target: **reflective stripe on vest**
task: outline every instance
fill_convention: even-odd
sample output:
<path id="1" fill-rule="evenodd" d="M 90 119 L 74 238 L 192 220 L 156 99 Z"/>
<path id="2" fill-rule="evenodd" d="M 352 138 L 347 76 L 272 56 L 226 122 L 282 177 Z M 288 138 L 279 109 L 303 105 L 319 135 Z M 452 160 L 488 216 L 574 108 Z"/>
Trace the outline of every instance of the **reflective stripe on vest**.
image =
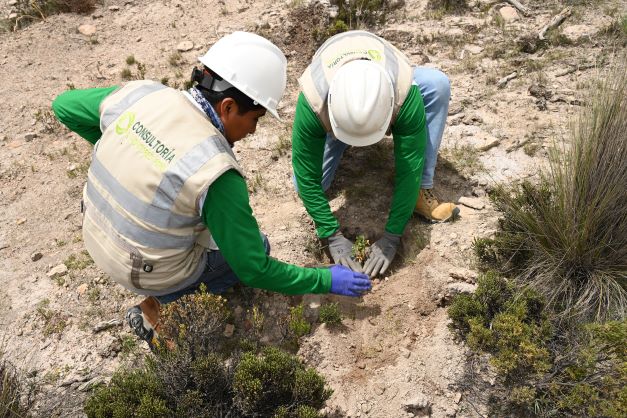
<path id="1" fill-rule="evenodd" d="M 106 128 L 131 106 L 147 95 L 167 87 L 163 85 L 155 83 L 144 85 L 139 87 L 126 96 L 123 100 L 107 109 L 101 116 L 100 121 L 100 126 L 101 132 L 104 132 Z"/>
<path id="2" fill-rule="evenodd" d="M 184 249 L 192 247 L 196 241 L 196 235 L 178 236 L 144 229 L 137 224 L 128 220 L 125 216 L 117 211 L 96 189 L 88 180 L 86 190 L 86 194 L 89 199 L 97 210 L 108 220 L 116 231 L 137 243 L 148 247 L 160 249 L 167 249 L 171 248 Z"/>
<path id="3" fill-rule="evenodd" d="M 364 31 L 353 31 L 340 34 L 333 37 L 326 41 L 320 48 L 314 57 L 311 66 L 311 75 L 318 93 L 321 98 L 326 98 L 330 87 L 325 75 L 323 68 L 323 64 L 321 56 L 321 52 L 329 46 L 347 37 L 358 35 L 372 38 L 382 42 L 382 39 L 371 33 Z M 385 67 L 392 80 L 395 90 L 397 82 L 399 70 L 399 64 L 396 56 L 390 47 L 384 42 Z"/>
<path id="4" fill-rule="evenodd" d="M 152 204 L 158 207 L 167 208 L 171 208 L 182 187 L 186 180 L 208 161 L 215 156 L 221 153 L 228 153 L 235 159 L 231 148 L 227 146 L 217 136 L 213 136 L 197 145 L 190 151 L 171 168 L 166 172 L 157 190 Z"/>

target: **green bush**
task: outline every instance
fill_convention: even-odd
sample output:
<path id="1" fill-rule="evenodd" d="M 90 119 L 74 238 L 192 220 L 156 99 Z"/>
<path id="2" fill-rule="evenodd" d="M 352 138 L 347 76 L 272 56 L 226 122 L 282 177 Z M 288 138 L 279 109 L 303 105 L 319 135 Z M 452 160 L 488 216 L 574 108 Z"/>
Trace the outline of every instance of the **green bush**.
<path id="1" fill-rule="evenodd" d="M 244 415 L 250 415 L 271 416 L 279 407 L 288 408 L 305 405 L 318 410 L 331 395 L 331 391 L 325 388 L 325 380 L 312 369 L 306 369 L 298 359 L 276 348 L 266 347 L 260 355 L 246 353 L 236 368 L 233 381 L 234 403 Z"/>
<path id="2" fill-rule="evenodd" d="M 479 277 L 477 291 L 471 295 L 461 294 L 454 299 L 448 312 L 452 322 L 451 326 L 464 338 L 472 352 L 491 354 L 490 362 L 497 374 L 499 383 L 490 396 L 491 416 L 555 416 L 559 417 L 588 416 L 621 417 L 627 413 L 627 391 L 624 384 L 627 377 L 627 320 L 583 325 L 566 331 L 552 325 L 542 296 L 529 288 L 519 290 L 510 282 L 493 274 Z"/>
<path id="3" fill-rule="evenodd" d="M 91 396 L 87 399 L 84 410 L 88 417 L 100 418 L 133 416 L 138 417 L 169 417 L 173 412 L 166 407 L 163 397 L 163 389 L 161 384 L 154 374 L 147 370 L 140 369 L 127 371 L 121 370 L 115 373 L 108 385 L 97 388 Z"/>
<path id="4" fill-rule="evenodd" d="M 497 209 L 501 211 L 500 228 L 493 241 L 481 241 L 475 244 L 475 251 L 480 258 L 493 265 L 500 265 L 502 272 L 512 276 L 520 283 L 529 284 L 545 296 L 548 304 L 565 319 L 577 321 L 589 319 L 600 320 L 624 318 L 627 313 L 627 196 L 624 189 L 627 182 L 627 81 L 627 59 L 622 57 L 622 66 L 597 87 L 590 103 L 579 117 L 569 145 L 553 150 L 549 156 L 550 168 L 541 178 L 539 184 L 524 182 L 518 186 L 497 188 L 491 196 Z"/>
<path id="5" fill-rule="evenodd" d="M 158 347 L 142 369 L 116 372 L 109 384 L 96 389 L 84 405 L 87 417 L 169 417 L 272 416 L 296 418 L 316 417 L 331 393 L 322 377 L 313 369 L 306 368 L 298 358 L 277 348 L 267 347 L 257 354 L 259 336 L 251 330 L 251 335 L 234 345 L 223 336 L 224 325 L 230 314 L 223 298 L 209 294 L 203 288 L 196 294 L 185 296 L 176 302 L 163 306 Z M 295 316 L 302 321 L 302 304 Z M 295 328 L 301 331 L 302 324 Z"/>
<path id="6" fill-rule="evenodd" d="M 340 325 L 342 322 L 342 316 L 337 302 L 333 302 L 335 303 L 330 303 L 321 305 L 319 312 L 319 321 L 328 325 L 333 326 Z"/>
<path id="7" fill-rule="evenodd" d="M 310 333 L 311 329 L 311 324 L 305 319 L 304 314 L 304 306 L 302 303 L 297 306 L 290 308 L 290 312 L 288 322 L 288 335 L 293 339 L 297 341 L 304 336 Z"/>

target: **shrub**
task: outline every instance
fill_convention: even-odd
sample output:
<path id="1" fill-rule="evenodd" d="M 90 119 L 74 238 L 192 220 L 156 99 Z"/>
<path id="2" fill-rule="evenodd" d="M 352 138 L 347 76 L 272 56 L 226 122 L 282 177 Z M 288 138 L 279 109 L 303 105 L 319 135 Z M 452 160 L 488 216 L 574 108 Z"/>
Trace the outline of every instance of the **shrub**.
<path id="1" fill-rule="evenodd" d="M 340 325 L 342 322 L 342 316 L 337 302 L 332 303 L 324 304 L 320 306 L 319 315 L 319 321 L 328 325 L 334 326 L 335 325 Z"/>
<path id="2" fill-rule="evenodd" d="M 350 30 L 371 28 L 384 23 L 388 13 L 397 8 L 402 6 L 405 2 L 385 0 L 332 0 L 331 4 L 337 8 L 337 14 L 329 23 L 328 27 L 320 29 L 315 28 L 313 32 L 313 36 L 319 43 L 336 34 Z"/>
<path id="3" fill-rule="evenodd" d="M 297 358 L 272 347 L 266 347 L 260 356 L 249 353 L 245 354 L 236 369 L 233 382 L 234 398 L 234 403 L 244 415 L 272 416 L 272 412 L 280 408 L 281 413 L 295 407 L 299 404 L 308 406 L 317 410 L 321 408 L 326 400 L 330 397 L 331 391 L 325 388 L 325 380 L 312 369 L 306 369 Z"/>
<path id="4" fill-rule="evenodd" d="M 477 291 L 471 295 L 459 294 L 453 301 L 448 312 L 452 322 L 451 326 L 464 338 L 473 352 L 491 354 L 489 361 L 496 371 L 499 384 L 490 391 L 490 416 L 592 416 L 623 417 L 627 411 L 624 383 L 626 377 L 627 349 L 624 343 L 627 339 L 627 320 L 584 325 L 565 333 L 563 329 L 552 326 L 542 296 L 529 288 L 519 290 L 511 282 L 493 275 L 479 277 Z"/>
<path id="5" fill-rule="evenodd" d="M 311 325 L 304 317 L 304 306 L 302 303 L 297 306 L 290 308 L 290 312 L 288 322 L 288 335 L 293 336 L 297 340 L 306 335 L 311 331 Z"/>
<path id="6" fill-rule="evenodd" d="M 162 306 L 161 315 L 160 333 L 164 336 L 160 339 L 160 346 L 167 346 L 168 342 L 166 339 L 173 339 L 180 349 L 189 350 L 192 357 L 195 358 L 216 351 L 216 347 L 221 347 L 224 342 L 223 330 L 231 314 L 226 305 L 226 300 L 222 297 L 211 294 L 206 291 L 206 286 L 202 285 L 197 293 L 184 296 L 175 302 Z"/>
<path id="7" fill-rule="evenodd" d="M 147 370 L 140 369 L 136 370 L 126 371 L 121 370 L 115 373 L 108 385 L 97 388 L 91 396 L 87 399 L 84 410 L 88 417 L 98 418 L 131 416 L 140 417 L 162 417 L 171 416 L 172 411 L 168 409 L 163 398 L 163 390 L 161 384 L 154 374 Z"/>
<path id="8" fill-rule="evenodd" d="M 627 196 L 624 189 L 627 182 L 627 83 L 627 59 L 623 56 L 623 66 L 598 87 L 589 105 L 580 116 L 574 129 L 570 146 L 554 149 L 549 158 L 550 168 L 537 185 L 526 182 L 512 188 L 498 187 L 491 197 L 502 216 L 494 245 L 475 246 L 476 251 L 487 259 L 491 258 L 491 249 L 495 248 L 504 271 L 523 283 L 529 284 L 546 296 L 548 304 L 561 314 L 562 319 L 616 319 L 624 317 L 627 312 Z"/>
<path id="9" fill-rule="evenodd" d="M 120 370 L 112 378 L 110 383 L 95 390 L 84 405 L 87 417 L 220 417 L 269 416 L 301 418 L 319 417 L 318 410 L 323 407 L 332 392 L 326 386 L 324 379 L 313 369 L 306 368 L 298 358 L 277 348 L 267 347 L 257 354 L 259 335 L 252 330 L 251 340 L 243 340 L 238 344 L 229 343 L 223 335 L 223 328 L 230 314 L 222 297 L 208 294 L 203 286 L 200 291 L 163 307 L 158 346 L 143 368 L 132 370 Z M 295 311 L 302 320 L 302 305 Z"/>

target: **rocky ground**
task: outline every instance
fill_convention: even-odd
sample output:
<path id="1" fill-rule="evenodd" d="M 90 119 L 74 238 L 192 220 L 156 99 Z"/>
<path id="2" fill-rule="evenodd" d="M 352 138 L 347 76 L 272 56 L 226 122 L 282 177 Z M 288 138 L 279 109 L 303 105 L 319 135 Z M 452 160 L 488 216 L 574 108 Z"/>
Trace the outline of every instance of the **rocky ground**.
<path id="1" fill-rule="evenodd" d="M 50 111 L 51 100 L 65 89 L 119 84 L 123 70 L 133 78 L 147 77 L 181 87 L 199 55 L 221 36 L 236 30 L 257 31 L 271 38 L 284 49 L 289 61 L 288 91 L 279 110 L 287 121 L 283 126 L 266 117 L 255 135 L 237 144 L 235 151 L 247 173 L 253 209 L 278 259 L 301 265 L 317 265 L 313 227 L 291 184 L 290 130 L 297 94 L 296 79 L 316 48 L 312 35 L 328 23 L 329 5 L 303 10 L 307 2 L 291 1 L 105 0 L 92 13 L 51 15 L 19 30 L 0 33 L 0 248 L 0 346 L 6 357 L 18 365 L 39 387 L 34 408 L 36 416 L 80 416 L 83 399 L 94 384 L 108 379 L 118 366 L 133 363 L 146 352 L 121 322 L 126 309 L 140 299 L 111 282 L 83 253 L 79 201 L 90 159 L 90 144 L 55 123 Z M 467 8 L 450 15 L 421 1 L 395 2 L 397 7 L 375 31 L 402 49 L 415 63 L 443 69 L 452 81 L 452 101 L 435 183 L 440 196 L 460 203 L 461 218 L 453 223 L 433 226 L 412 218 L 403 240 L 403 250 L 388 276 L 376 282 L 372 292 L 360 300 L 329 296 L 289 297 L 242 289 L 228 295 L 235 309 L 235 335 L 245 333 L 247 310 L 258 305 L 266 316 L 265 340 L 281 341 L 280 320 L 290 307 L 304 302 L 307 317 L 314 318 L 321 303 L 339 301 L 345 319 L 341 328 L 316 327 L 301 343 L 299 354 L 326 377 L 334 392 L 328 406 L 346 416 L 476 416 L 485 411 L 460 386 L 466 363 L 465 348 L 454 341 L 447 328 L 446 303 L 454 293 L 474 290 L 472 239 L 492 234 L 498 217 L 485 194 L 497 183 L 533 179 L 546 161 L 547 149 L 567 131 L 567 122 L 586 100 L 584 90 L 624 49 L 624 35 L 619 26 L 626 12 L 625 0 L 602 0 L 589 7 L 582 2 L 529 1 L 518 11 L 508 3 L 469 0 Z M 392 191 L 392 144 L 390 138 L 375 146 L 347 151 L 331 194 L 331 204 L 347 235 L 365 234 L 373 242 L 383 230 Z M 558 29 L 548 32 L 548 47 L 538 48 L 538 32 L 570 3 L 570 13 Z M 1 0 L 0 13 L 9 17 L 21 2 Z"/>

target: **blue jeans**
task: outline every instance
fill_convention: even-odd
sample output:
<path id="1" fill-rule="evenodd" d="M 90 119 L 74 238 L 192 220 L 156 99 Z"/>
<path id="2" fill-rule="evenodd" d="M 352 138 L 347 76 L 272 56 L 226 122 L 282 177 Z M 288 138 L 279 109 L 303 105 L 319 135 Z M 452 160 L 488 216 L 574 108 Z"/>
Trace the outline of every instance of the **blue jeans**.
<path id="1" fill-rule="evenodd" d="M 435 169 L 437 161 L 437 157 L 447 119 L 450 94 L 450 82 L 447 76 L 439 70 L 425 67 L 415 67 L 413 75 L 414 82 L 418 85 L 424 102 L 427 130 L 427 145 L 425 151 L 425 162 L 421 184 L 421 188 L 428 189 L 432 188 Z M 332 133 L 328 133 L 326 139 L 324 151 L 322 171 L 322 188 L 326 191 L 330 186 L 334 178 L 343 153 L 350 146 L 333 137 Z M 294 184 L 297 184 L 294 177 Z"/>
<path id="2" fill-rule="evenodd" d="M 219 250 L 208 251 L 207 262 L 203 273 L 198 280 L 186 288 L 166 295 L 156 296 L 156 299 L 162 304 L 170 303 L 180 298 L 185 295 L 194 293 L 199 288 L 201 284 L 205 284 L 208 292 L 214 294 L 221 294 L 239 282 L 239 279 L 231 269 Z M 270 254 L 270 244 L 266 236 L 262 233 L 262 238 L 267 256 Z"/>

